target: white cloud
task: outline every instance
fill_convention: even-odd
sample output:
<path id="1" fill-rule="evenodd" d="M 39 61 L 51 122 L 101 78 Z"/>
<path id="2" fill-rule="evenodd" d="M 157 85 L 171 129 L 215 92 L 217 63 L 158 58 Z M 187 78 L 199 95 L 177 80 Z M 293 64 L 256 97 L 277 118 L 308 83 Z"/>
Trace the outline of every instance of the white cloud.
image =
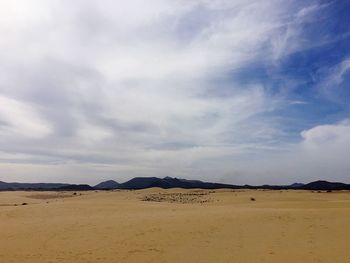
<path id="1" fill-rule="evenodd" d="M 350 165 L 349 161 L 350 137 L 350 123 L 347 119 L 338 123 L 316 126 L 301 133 L 302 141 L 299 143 L 286 145 L 282 148 L 276 149 L 278 151 L 256 156 L 248 161 L 239 162 L 238 166 L 231 168 L 237 172 L 236 178 L 242 183 L 249 182 L 251 179 L 250 174 L 255 174 L 255 182 L 277 184 L 300 182 L 307 183 L 311 181 L 322 179 L 332 181 L 339 181 L 349 183 L 349 175 Z M 275 177 L 270 177 L 272 173 Z"/>
<path id="2" fill-rule="evenodd" d="M 347 148 L 350 141 L 350 124 L 349 120 L 345 120 L 339 124 L 327 125 L 323 125 L 317 126 L 313 128 L 302 132 L 301 134 L 304 140 L 303 144 L 307 147 L 314 147 L 321 148 L 326 146 L 329 147 L 335 146 L 337 148 L 342 145 Z"/>
<path id="3" fill-rule="evenodd" d="M 299 162 L 295 165 L 299 164 L 297 171 L 303 177 L 313 179 L 318 179 L 322 178 L 333 181 L 338 181 L 349 182 L 349 175 L 350 165 L 348 160 L 350 145 L 350 124 L 349 120 L 345 120 L 339 123 L 324 125 L 320 125 L 302 132 L 303 141 L 299 146 L 295 153 L 296 158 Z"/>
<path id="4" fill-rule="evenodd" d="M 38 139 L 46 136 L 50 134 L 51 130 L 48 124 L 43 120 L 35 109 L 29 105 L 7 97 L 0 95 L 0 133 L 3 137 L 14 136 L 19 136 Z"/>

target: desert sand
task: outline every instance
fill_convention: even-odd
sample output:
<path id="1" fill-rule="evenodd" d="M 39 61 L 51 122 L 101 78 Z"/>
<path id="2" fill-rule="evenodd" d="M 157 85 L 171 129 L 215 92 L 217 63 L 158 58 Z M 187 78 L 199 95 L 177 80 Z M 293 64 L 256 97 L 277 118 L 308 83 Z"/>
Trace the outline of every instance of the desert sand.
<path id="1" fill-rule="evenodd" d="M 308 191 L 214 190 L 148 189 L 136 191 L 117 191 L 67 192 L 63 193 L 49 192 L 0 192 L 0 262 L 8 263 L 43 262 L 171 262 L 287 262 L 350 262 L 350 192 L 321 193 Z"/>

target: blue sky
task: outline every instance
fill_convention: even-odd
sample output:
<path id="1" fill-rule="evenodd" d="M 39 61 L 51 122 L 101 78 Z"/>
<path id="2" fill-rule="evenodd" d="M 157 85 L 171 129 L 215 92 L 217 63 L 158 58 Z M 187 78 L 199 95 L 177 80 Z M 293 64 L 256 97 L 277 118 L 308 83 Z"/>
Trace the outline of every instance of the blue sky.
<path id="1" fill-rule="evenodd" d="M 156 0 L 146 1 L 78 0 L 73 2 L 38 0 L 31 1 L 5 0 L 0 3 L 0 167 L 0 180 L 4 181 L 97 183 L 102 180 L 113 179 L 121 182 L 136 176 L 170 176 L 240 184 L 282 183 L 305 182 L 320 179 L 349 182 L 350 130 L 350 54 L 349 1 L 203 0 Z"/>

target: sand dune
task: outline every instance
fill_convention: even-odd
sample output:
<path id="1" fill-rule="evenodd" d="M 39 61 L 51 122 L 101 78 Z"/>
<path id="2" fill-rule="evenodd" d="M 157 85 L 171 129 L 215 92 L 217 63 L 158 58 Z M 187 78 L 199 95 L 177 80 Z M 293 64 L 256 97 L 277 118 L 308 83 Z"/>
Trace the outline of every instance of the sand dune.
<path id="1" fill-rule="evenodd" d="M 221 190 L 214 191 L 174 189 L 170 190 L 150 189 L 141 191 L 87 192 L 74 194 L 70 192 L 63 193 L 47 192 L 0 192 L 0 263 L 37 262 L 189 262 L 345 262 L 349 262 L 350 226 L 350 192 L 339 192 L 325 193 L 294 191 L 243 191 Z"/>

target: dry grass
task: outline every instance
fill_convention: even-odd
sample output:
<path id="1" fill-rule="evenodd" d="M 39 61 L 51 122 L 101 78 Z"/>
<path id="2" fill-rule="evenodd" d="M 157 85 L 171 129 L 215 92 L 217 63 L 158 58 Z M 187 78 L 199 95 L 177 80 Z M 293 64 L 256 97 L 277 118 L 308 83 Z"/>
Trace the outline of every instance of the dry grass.
<path id="1" fill-rule="evenodd" d="M 37 193 L 25 196 L 28 198 L 35 199 L 47 200 L 52 199 L 69 198 L 74 197 L 78 194 L 75 193 L 67 192 L 47 192 L 43 193 Z"/>
<path id="2" fill-rule="evenodd" d="M 208 192 L 190 192 L 188 193 L 156 193 L 148 194 L 142 197 L 141 199 L 142 201 L 161 202 L 176 203 L 180 203 L 184 204 L 189 203 L 193 204 L 198 203 L 203 203 L 210 202 L 211 200 Z"/>

